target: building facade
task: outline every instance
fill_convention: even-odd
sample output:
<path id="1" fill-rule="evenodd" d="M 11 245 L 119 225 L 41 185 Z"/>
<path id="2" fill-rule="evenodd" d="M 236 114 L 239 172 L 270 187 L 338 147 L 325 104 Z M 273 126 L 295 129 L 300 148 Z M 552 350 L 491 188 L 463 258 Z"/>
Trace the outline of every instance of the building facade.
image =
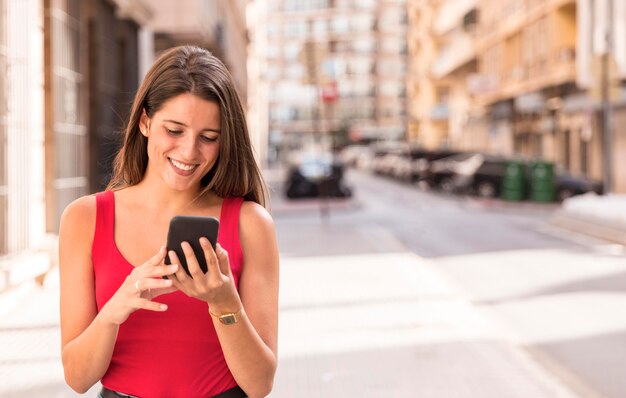
<path id="1" fill-rule="evenodd" d="M 0 0 L 0 109 L 0 252 L 0 291 L 35 274 L 45 272 L 54 261 L 54 237 L 57 232 L 61 215 L 65 206 L 78 197 L 103 188 L 111 168 L 106 168 L 117 148 L 117 141 L 130 96 L 137 87 L 138 28 L 149 15 L 139 1 L 71 0 L 62 1 L 44 0 Z"/>
<path id="2" fill-rule="evenodd" d="M 409 129 L 408 140 L 429 148 L 444 147 L 452 147 L 460 149 L 483 149 L 488 143 L 484 133 L 483 108 L 476 103 L 468 84 L 470 77 L 474 75 L 477 69 L 476 37 L 477 31 L 477 0 L 428 0 L 426 1 L 411 1 L 408 5 L 410 22 L 408 35 L 410 72 L 408 77 L 409 99 Z"/>
<path id="3" fill-rule="evenodd" d="M 155 14 L 148 24 L 154 35 L 156 55 L 168 48 L 179 45 L 192 44 L 206 48 L 219 58 L 226 65 L 233 76 L 239 94 L 245 102 L 247 91 L 247 50 L 248 39 L 247 34 L 246 11 L 247 4 L 246 0 L 152 0 L 147 3 Z"/>
<path id="4" fill-rule="evenodd" d="M 299 147 L 306 141 L 320 141 L 322 137 L 333 136 L 334 144 L 338 146 L 340 139 L 379 139 L 403 137 L 405 133 L 406 28 L 406 3 L 400 0 L 315 0 L 305 1 L 283 0 L 267 0 L 267 37 L 265 78 L 269 85 L 269 141 L 274 145 L 289 149 Z"/>
<path id="5" fill-rule="evenodd" d="M 626 192 L 626 160 L 620 155 L 626 151 L 626 136 L 621 132 L 625 113 L 625 93 L 621 83 L 626 76 L 626 3 L 613 0 L 416 0 L 408 2 L 409 18 L 409 139 L 430 147 L 450 146 L 459 149 L 475 149 L 493 153 L 545 159 L 572 173 L 602 179 L 607 168 L 613 171 L 612 188 L 618 192 Z M 610 127 L 610 144 L 604 149 L 601 103 L 602 79 L 606 75 L 613 118 Z M 612 47 L 608 47 L 605 40 L 607 29 L 612 25 Z M 603 53 L 608 53 L 608 68 L 602 69 Z M 609 166 L 604 164 L 608 156 L 613 160 Z"/>

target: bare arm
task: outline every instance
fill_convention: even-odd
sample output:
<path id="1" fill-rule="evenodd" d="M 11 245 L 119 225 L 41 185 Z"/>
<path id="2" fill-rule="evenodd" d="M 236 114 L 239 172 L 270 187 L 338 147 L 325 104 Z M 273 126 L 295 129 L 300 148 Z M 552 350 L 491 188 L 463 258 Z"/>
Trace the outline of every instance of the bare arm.
<path id="1" fill-rule="evenodd" d="M 193 279 L 187 277 L 182 269 L 176 275 L 175 285 L 187 294 L 207 301 L 213 313 L 220 314 L 235 312 L 244 308 L 243 317 L 236 324 L 224 325 L 218 319 L 213 321 L 227 364 L 239 386 L 252 398 L 264 397 L 271 392 L 277 364 L 278 294 L 279 259 L 273 221 L 266 210 L 256 203 L 243 202 L 240 218 L 240 239 L 244 256 L 244 264 L 239 286 L 239 293 L 235 288 L 228 261 L 228 254 L 219 245 L 214 253 L 207 241 L 203 244 L 209 267 L 207 274 L 202 274 L 189 247 L 184 248 Z M 174 251 L 169 254 L 177 262 Z"/>
<path id="2" fill-rule="evenodd" d="M 82 197 L 68 206 L 62 216 L 59 235 L 60 297 L 61 330 L 62 344 L 62 358 L 66 382 L 79 393 L 85 392 L 103 376 L 109 364 L 118 330 L 116 325 L 108 325 L 103 322 L 96 322 L 97 310 L 95 298 L 95 287 L 91 257 L 91 246 L 95 228 L 95 218 L 96 210 L 95 197 Z"/>
<path id="3" fill-rule="evenodd" d="M 166 310 L 148 299 L 145 292 L 137 291 L 134 285 L 136 280 L 141 280 L 142 289 L 158 289 L 151 298 L 173 290 L 169 281 L 150 278 L 163 272 L 170 273 L 161 263 L 165 255 L 164 249 L 141 266 L 135 269 L 116 293 L 98 314 L 95 297 L 95 285 L 91 249 L 95 228 L 96 207 L 95 196 L 79 198 L 67 207 L 62 216 L 59 235 L 59 254 L 61 295 L 60 302 L 62 348 L 62 358 L 66 382 L 71 388 L 80 393 L 84 393 L 102 378 L 109 366 L 120 324 L 124 322 L 132 312 L 139 308 L 161 311 Z"/>

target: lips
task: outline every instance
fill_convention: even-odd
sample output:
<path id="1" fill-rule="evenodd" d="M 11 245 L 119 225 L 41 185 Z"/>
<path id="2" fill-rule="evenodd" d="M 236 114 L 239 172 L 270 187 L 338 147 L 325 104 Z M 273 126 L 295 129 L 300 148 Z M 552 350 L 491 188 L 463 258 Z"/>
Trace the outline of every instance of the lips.
<path id="1" fill-rule="evenodd" d="M 171 158 L 167 158 L 172 166 L 173 170 L 178 174 L 180 175 L 187 176 L 193 174 L 193 173 L 198 166 L 197 164 L 187 164 L 176 160 Z"/>

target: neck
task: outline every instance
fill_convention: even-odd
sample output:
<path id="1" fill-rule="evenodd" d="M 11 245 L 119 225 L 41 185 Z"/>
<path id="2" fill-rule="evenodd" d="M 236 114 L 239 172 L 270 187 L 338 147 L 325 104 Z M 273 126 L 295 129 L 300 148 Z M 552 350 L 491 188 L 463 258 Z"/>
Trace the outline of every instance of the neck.
<path id="1" fill-rule="evenodd" d="M 162 213 L 169 214 L 182 214 L 207 204 L 207 201 L 213 194 L 201 194 L 201 187 L 193 190 L 181 191 L 173 190 L 163 184 L 154 184 L 145 179 L 135 186 L 137 197 L 144 205 Z"/>

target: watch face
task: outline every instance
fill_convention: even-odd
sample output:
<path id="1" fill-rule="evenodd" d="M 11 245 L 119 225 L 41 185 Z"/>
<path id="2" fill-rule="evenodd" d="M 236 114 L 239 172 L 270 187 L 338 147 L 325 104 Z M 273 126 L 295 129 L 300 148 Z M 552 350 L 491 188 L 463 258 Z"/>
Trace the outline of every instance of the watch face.
<path id="1" fill-rule="evenodd" d="M 233 324 L 237 322 L 237 319 L 235 315 L 233 314 L 227 314 L 229 315 L 224 315 L 219 318 L 222 323 L 226 325 L 228 325 Z"/>

